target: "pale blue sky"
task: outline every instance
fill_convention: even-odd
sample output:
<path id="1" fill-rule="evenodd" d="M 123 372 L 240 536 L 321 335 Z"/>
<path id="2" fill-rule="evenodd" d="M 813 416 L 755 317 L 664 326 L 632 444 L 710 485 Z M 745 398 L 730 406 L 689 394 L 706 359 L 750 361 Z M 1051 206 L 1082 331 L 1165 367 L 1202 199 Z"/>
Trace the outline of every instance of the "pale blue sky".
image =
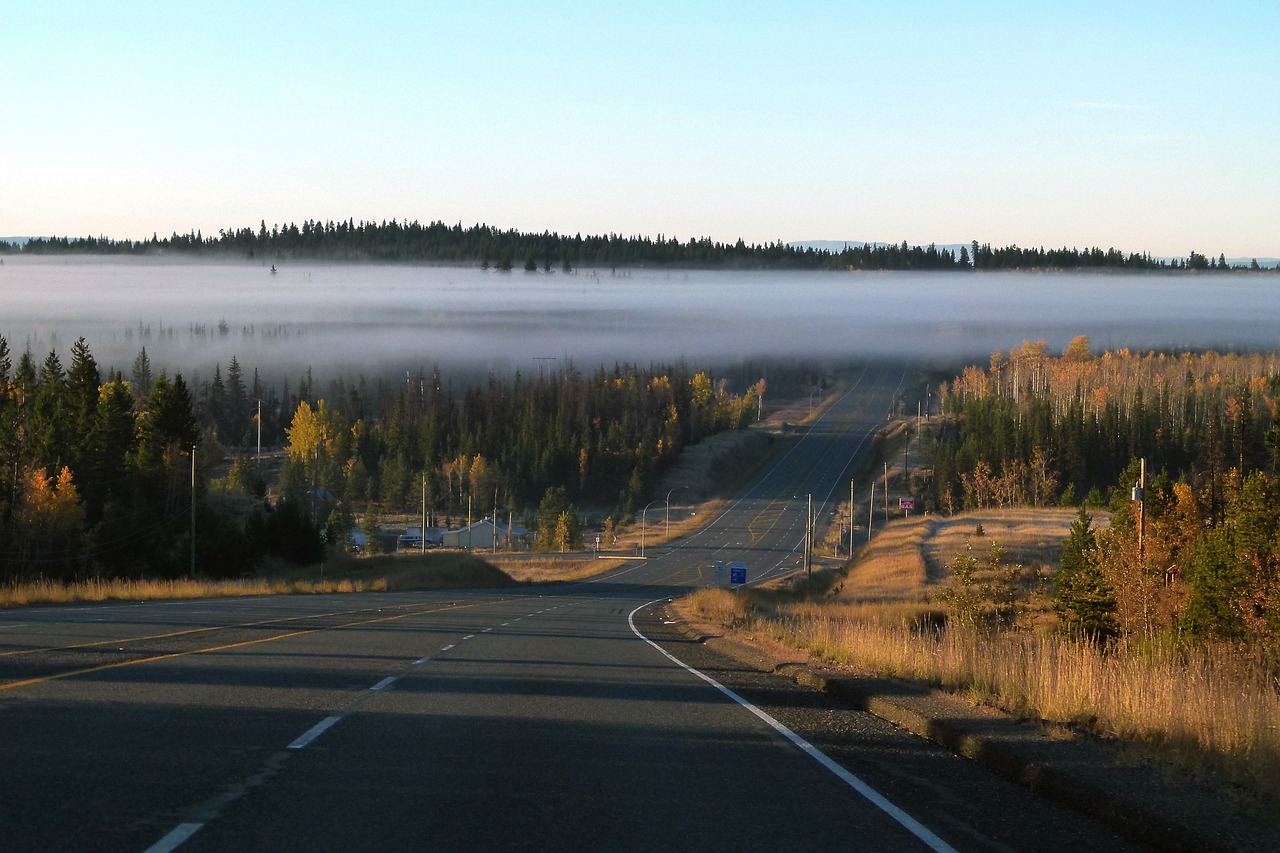
<path id="1" fill-rule="evenodd" d="M 659 234 L 748 240 L 853 239 L 1109 246 L 1164 255 L 1198 251 L 1243 256 L 1280 256 L 1280 7 L 1278 2 L 950 3 L 635 3 L 623 7 L 587 2 L 347 3 L 19 2 L 6 4 L 0 46 L 0 235 L 99 234 L 122 237 L 310 219 L 439 219 L 538 230 Z"/>

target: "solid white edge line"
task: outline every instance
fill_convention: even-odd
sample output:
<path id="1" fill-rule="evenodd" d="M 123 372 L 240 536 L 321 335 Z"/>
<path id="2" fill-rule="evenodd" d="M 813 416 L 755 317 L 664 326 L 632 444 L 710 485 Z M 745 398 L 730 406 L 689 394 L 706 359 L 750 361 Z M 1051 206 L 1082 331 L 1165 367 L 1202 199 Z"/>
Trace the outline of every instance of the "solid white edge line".
<path id="1" fill-rule="evenodd" d="M 154 844 L 145 850 L 144 853 L 170 853 L 200 830 L 205 825 L 201 823 L 181 823 Z"/>
<path id="2" fill-rule="evenodd" d="M 296 750 L 304 748 L 341 719 L 341 716 L 331 716 L 326 718 L 288 745 L 287 749 Z"/>
<path id="3" fill-rule="evenodd" d="M 413 666 L 419 666 L 425 664 L 431 660 L 431 656 L 425 656 L 413 662 Z"/>
<path id="4" fill-rule="evenodd" d="M 642 609 L 668 599 L 659 598 L 636 607 L 628 616 L 627 623 L 634 634 L 677 665 L 706 682 L 764 722 L 879 809 L 892 818 L 936 853 L 957 853 L 954 849 L 930 830 L 886 798 L 773 717 L 709 676 L 683 662 L 641 633 L 635 626 L 634 615 Z"/>
<path id="5" fill-rule="evenodd" d="M 454 648 L 455 648 L 455 644 L 450 644 L 441 648 L 440 652 L 446 652 Z"/>
<path id="6" fill-rule="evenodd" d="M 371 687 L 369 691 L 376 692 L 384 690 L 393 684 L 398 678 L 394 676 L 389 676 Z"/>

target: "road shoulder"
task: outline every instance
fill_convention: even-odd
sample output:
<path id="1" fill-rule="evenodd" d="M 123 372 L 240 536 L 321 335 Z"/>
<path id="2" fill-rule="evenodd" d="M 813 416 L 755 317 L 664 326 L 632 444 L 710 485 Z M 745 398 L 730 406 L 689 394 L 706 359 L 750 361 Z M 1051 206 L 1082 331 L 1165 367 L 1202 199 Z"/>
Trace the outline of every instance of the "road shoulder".
<path id="1" fill-rule="evenodd" d="M 684 636 L 738 662 L 827 694 L 854 709 L 866 711 L 914 734 L 930 740 L 1035 793 L 1081 813 L 1136 842 L 1166 851 L 1274 851 L 1280 823 L 1250 810 L 1243 799 L 1221 785 L 1175 773 L 1117 745 L 1086 736 L 1054 731 L 955 699 L 927 687 L 889 678 L 861 676 L 813 665 L 798 652 L 726 637 L 705 626 L 691 624 L 669 604 L 665 618 L 674 622 Z"/>

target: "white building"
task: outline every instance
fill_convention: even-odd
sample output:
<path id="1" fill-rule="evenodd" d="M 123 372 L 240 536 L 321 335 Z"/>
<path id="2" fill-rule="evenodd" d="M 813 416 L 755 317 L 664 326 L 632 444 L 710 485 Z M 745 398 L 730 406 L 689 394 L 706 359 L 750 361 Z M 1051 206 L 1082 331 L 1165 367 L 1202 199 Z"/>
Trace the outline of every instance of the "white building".
<path id="1" fill-rule="evenodd" d="M 489 516 L 467 527 L 443 532 L 442 543 L 444 547 L 478 549 L 492 549 L 496 543 L 499 548 L 505 548 L 512 544 L 519 544 L 524 542 L 529 532 L 526 528 L 507 525 L 501 522 L 496 522 Z"/>

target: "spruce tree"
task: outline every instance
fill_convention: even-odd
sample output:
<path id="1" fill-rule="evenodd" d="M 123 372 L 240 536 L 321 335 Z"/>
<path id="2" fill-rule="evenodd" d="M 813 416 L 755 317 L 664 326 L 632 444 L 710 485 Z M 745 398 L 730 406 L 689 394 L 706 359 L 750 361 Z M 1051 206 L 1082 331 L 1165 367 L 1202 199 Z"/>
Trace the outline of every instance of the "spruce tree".
<path id="1" fill-rule="evenodd" d="M 1115 596 L 1092 554 L 1095 546 L 1092 519 L 1083 505 L 1064 543 L 1060 564 L 1055 576 L 1055 592 L 1054 609 L 1058 614 L 1063 632 L 1099 644 L 1118 636 Z"/>

